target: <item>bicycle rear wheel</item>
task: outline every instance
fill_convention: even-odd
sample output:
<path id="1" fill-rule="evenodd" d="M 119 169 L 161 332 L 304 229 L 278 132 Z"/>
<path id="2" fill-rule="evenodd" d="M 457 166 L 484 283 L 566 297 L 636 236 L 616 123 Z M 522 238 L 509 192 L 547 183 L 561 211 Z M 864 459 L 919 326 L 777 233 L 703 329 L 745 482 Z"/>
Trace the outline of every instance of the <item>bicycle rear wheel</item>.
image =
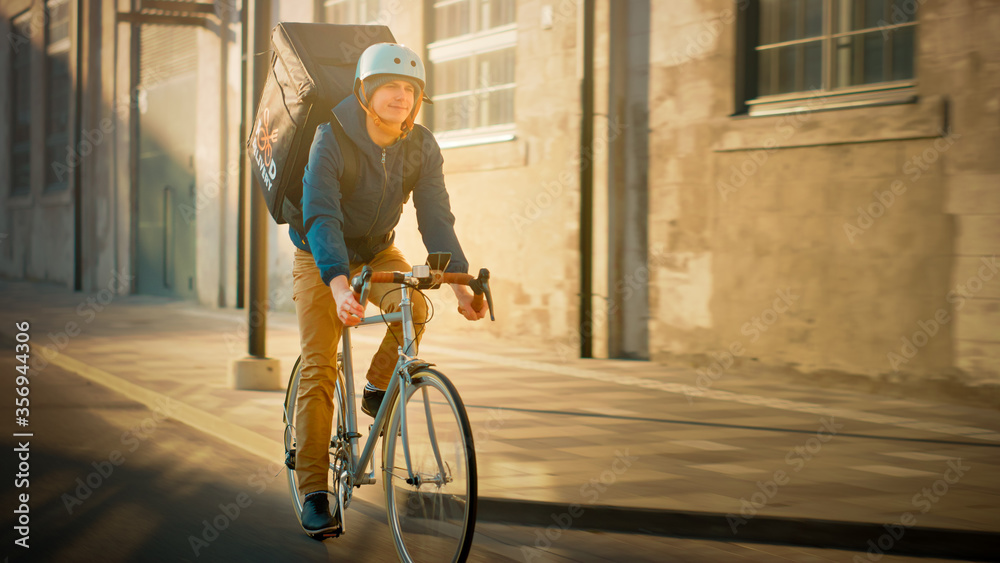
<path id="1" fill-rule="evenodd" d="M 477 503 L 477 476 L 473 437 L 465 408 L 453 384 L 442 374 L 435 370 L 424 368 L 413 375 L 406 397 L 398 396 L 385 435 L 383 472 L 388 518 L 399 558 L 405 562 L 466 561 L 474 534 Z"/>
<path id="2" fill-rule="evenodd" d="M 293 366 L 283 405 L 283 420 L 285 424 L 284 442 L 286 472 L 294 511 L 300 523 L 304 499 L 299 487 L 299 478 L 295 468 L 295 438 L 296 412 L 299 383 L 301 375 L 301 357 L 299 357 Z M 339 496 L 344 493 L 341 480 L 336 477 L 345 471 L 346 450 L 337 438 L 346 434 L 346 416 L 345 397 L 341 362 L 338 354 L 337 371 L 338 376 L 333 400 L 332 435 L 330 446 L 330 470 L 328 474 L 328 490 Z M 333 501 L 330 508 L 334 508 Z"/>

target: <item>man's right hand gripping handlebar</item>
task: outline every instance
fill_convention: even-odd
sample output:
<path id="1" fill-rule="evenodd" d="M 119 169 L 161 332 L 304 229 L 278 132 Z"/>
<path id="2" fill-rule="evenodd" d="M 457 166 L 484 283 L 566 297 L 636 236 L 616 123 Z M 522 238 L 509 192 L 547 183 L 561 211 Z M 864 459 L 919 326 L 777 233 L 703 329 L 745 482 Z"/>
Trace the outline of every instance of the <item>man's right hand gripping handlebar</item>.
<path id="1" fill-rule="evenodd" d="M 491 320 L 495 320 L 492 296 L 489 284 L 490 273 L 488 269 L 482 268 L 478 277 L 463 273 L 445 273 L 437 271 L 431 271 L 428 277 L 409 277 L 416 280 L 415 287 L 422 289 L 436 288 L 442 283 L 447 283 L 452 285 L 460 302 L 458 311 L 471 320 L 485 317 L 484 298 Z M 355 301 L 362 304 L 366 298 L 371 283 L 392 283 L 397 284 L 406 283 L 407 274 L 400 272 L 375 272 L 368 266 L 364 266 L 361 272 L 352 278 L 351 287 Z M 470 304 L 472 309 L 476 314 L 474 319 L 463 311 L 461 303 L 462 299 L 461 290 L 456 288 L 466 286 L 472 290 L 473 296 Z M 347 326 L 352 326 L 361 321 L 358 317 L 357 321 Z"/>

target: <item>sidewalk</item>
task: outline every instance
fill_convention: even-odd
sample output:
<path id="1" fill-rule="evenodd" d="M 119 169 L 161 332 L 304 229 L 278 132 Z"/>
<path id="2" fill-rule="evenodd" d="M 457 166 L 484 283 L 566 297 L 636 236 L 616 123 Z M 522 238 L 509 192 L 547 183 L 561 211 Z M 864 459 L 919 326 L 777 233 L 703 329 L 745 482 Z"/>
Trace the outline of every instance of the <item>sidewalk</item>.
<path id="1" fill-rule="evenodd" d="M 1000 412 L 926 401 L 904 400 L 849 391 L 801 387 L 755 375 L 752 381 L 728 371 L 709 388 L 696 391 L 694 370 L 668 369 L 653 363 L 600 360 L 559 360 L 543 348 L 510 348 L 474 328 L 460 334 L 437 333 L 431 324 L 420 353 L 455 381 L 467 406 L 475 434 L 483 517 L 498 521 L 715 537 L 733 540 L 817 543 L 862 551 L 888 531 L 908 533 L 902 541 L 889 535 L 882 550 L 915 552 L 926 541 L 948 553 L 974 555 L 969 545 L 1000 539 Z M 236 391 L 225 385 L 228 361 L 245 355 L 245 312 L 202 309 L 190 303 L 144 296 L 96 297 L 41 284 L 0 281 L 0 331 L 10 346 L 14 322 L 30 321 L 34 355 L 39 344 L 60 350 L 59 364 L 128 383 L 171 399 L 189 412 L 208 413 L 201 419 L 211 433 L 235 432 L 228 440 L 254 441 L 281 463 L 283 391 Z M 275 312 L 268 320 L 267 349 L 287 374 L 299 352 L 295 315 Z M 353 333 L 358 363 L 369 359 L 383 334 L 378 328 Z M 44 369 L 35 369 L 31 376 L 44 379 Z"/>

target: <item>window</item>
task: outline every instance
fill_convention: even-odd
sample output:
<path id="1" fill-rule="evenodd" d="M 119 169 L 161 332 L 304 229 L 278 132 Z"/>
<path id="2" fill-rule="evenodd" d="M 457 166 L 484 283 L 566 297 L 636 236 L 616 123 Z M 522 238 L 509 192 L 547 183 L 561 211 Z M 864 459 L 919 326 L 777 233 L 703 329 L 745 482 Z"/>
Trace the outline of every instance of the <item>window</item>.
<path id="1" fill-rule="evenodd" d="M 13 33 L 18 39 L 11 42 L 11 75 L 10 92 L 12 116 L 10 121 L 12 125 L 11 138 L 11 196 L 30 194 L 31 145 L 30 141 L 31 103 L 31 50 L 29 41 L 31 36 L 30 22 L 31 18 L 30 12 L 25 12 L 12 20 L 11 25 Z"/>
<path id="2" fill-rule="evenodd" d="M 442 40 L 515 23 L 515 0 L 445 0 L 434 3 L 435 39 Z"/>
<path id="3" fill-rule="evenodd" d="M 347 24 L 366 24 L 371 25 L 375 24 L 388 25 L 392 14 L 382 8 L 383 0 L 322 0 L 320 19 L 326 23 Z"/>
<path id="4" fill-rule="evenodd" d="M 752 115 L 795 108 L 803 98 L 821 95 L 835 103 L 850 104 L 882 102 L 911 98 L 913 92 L 916 13 L 919 0 L 760 0 L 752 5 L 747 15 L 748 22 L 747 39 L 752 42 L 748 93 L 752 99 L 746 101 Z"/>
<path id="5" fill-rule="evenodd" d="M 432 127 L 442 148 L 514 139 L 515 48 L 517 37 L 515 0 L 446 0 L 433 3 L 434 41 L 428 47 L 431 70 L 431 83 L 428 88 L 434 102 Z"/>
<path id="6" fill-rule="evenodd" d="M 69 127 L 69 114 L 71 91 L 69 66 L 70 54 L 70 5 L 68 0 L 47 0 L 46 5 L 48 20 L 46 27 L 46 61 L 45 65 L 46 91 L 46 164 L 45 191 L 56 191 L 65 189 L 68 185 L 69 177 L 67 161 L 67 152 L 70 146 Z M 66 166 L 56 166 L 57 163 Z"/>

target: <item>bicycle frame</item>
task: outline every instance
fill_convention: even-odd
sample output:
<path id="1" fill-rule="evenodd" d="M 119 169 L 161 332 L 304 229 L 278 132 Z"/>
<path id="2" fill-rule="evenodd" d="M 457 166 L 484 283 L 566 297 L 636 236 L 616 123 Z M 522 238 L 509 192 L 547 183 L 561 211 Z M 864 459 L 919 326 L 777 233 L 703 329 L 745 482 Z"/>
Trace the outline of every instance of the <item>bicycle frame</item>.
<path id="1" fill-rule="evenodd" d="M 351 485 L 374 484 L 374 467 L 371 474 L 366 475 L 365 470 L 372 461 L 378 436 L 386 429 L 390 415 L 389 410 L 392 400 L 383 400 L 372 424 L 372 430 L 365 443 L 363 450 L 359 454 L 356 407 L 353 372 L 353 358 L 351 347 L 350 332 L 346 326 L 342 332 L 342 350 L 345 380 L 346 406 L 346 431 L 349 438 L 351 457 L 350 461 Z M 418 360 L 405 354 L 416 343 L 412 317 L 412 303 L 409 296 L 409 284 L 402 283 L 402 296 L 399 312 L 366 317 L 356 327 L 382 323 L 402 322 L 403 331 L 403 344 L 398 351 L 399 355 L 385 395 L 386 399 L 392 399 L 398 393 L 401 398 L 405 400 L 409 376 L 407 366 Z M 404 446 L 404 458 L 406 462 L 408 475 L 411 473 L 408 447 Z M 401 427 L 405 444 L 406 433 L 405 408 Z"/>

